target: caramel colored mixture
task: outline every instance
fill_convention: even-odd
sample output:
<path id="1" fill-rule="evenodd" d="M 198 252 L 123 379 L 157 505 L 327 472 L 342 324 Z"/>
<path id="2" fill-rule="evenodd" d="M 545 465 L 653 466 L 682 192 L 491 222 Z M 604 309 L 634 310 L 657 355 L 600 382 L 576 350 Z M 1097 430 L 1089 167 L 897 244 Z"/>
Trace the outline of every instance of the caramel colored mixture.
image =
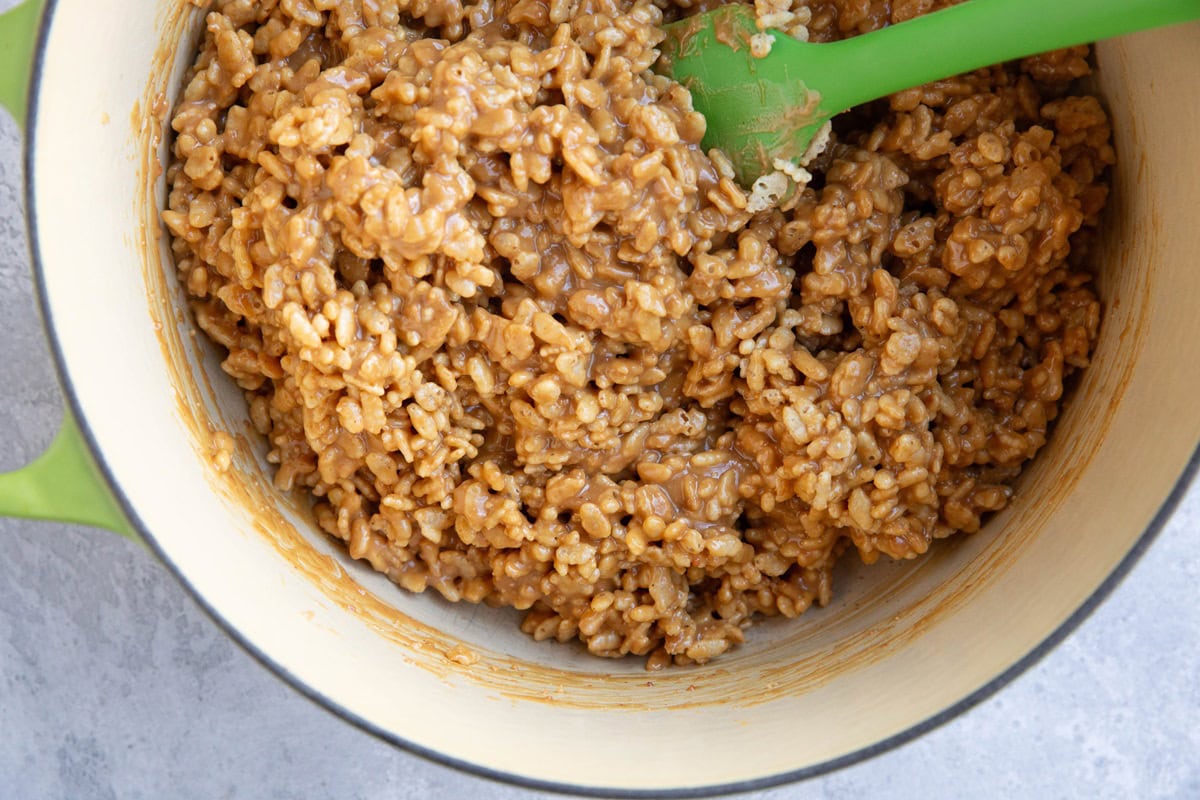
<path id="1" fill-rule="evenodd" d="M 752 213 L 722 154 L 700 148 L 705 126 L 684 88 L 652 73 L 663 23 L 710 5 L 637 0 L 217 0 L 175 115 L 167 227 L 198 325 L 227 353 L 223 366 L 246 392 L 252 424 L 268 439 L 278 488 L 310 493 L 319 525 L 404 588 L 525 610 L 523 628 L 537 639 L 580 640 L 596 656 L 644 655 L 650 668 L 708 661 L 738 644 L 757 617 L 797 615 L 830 599 L 832 566 L 848 550 L 864 560 L 917 558 L 937 539 L 979 529 L 984 518 L 1010 502 L 1012 481 L 1045 443 L 1069 376 L 1087 365 L 1101 317 L 1084 259 L 1107 194 L 1105 175 L 1114 158 L 1105 111 L 1072 83 L 1089 72 L 1086 47 L 1033 58 L 906 91 L 836 120 L 832 144 L 810 167 L 814 180 L 784 208 Z M 772 13 L 795 15 L 815 42 L 850 36 L 947 5 L 937 0 L 805 0 L 770 4 Z"/>

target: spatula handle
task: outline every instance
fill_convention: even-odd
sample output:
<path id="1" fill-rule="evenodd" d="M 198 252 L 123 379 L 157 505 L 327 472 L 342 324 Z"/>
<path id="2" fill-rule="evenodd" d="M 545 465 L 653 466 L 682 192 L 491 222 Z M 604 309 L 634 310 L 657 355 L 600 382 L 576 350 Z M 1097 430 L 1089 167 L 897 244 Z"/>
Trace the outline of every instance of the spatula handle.
<path id="1" fill-rule="evenodd" d="M 821 106 L 830 111 L 835 105 L 839 111 L 907 88 L 1004 61 L 1189 20 L 1200 19 L 1200 0 L 969 0 L 964 3 L 865 35 L 813 48 L 805 56 L 806 68 L 812 70 L 817 64 L 837 73 L 837 79 L 822 81 L 813 76 L 810 84 L 827 90 Z"/>

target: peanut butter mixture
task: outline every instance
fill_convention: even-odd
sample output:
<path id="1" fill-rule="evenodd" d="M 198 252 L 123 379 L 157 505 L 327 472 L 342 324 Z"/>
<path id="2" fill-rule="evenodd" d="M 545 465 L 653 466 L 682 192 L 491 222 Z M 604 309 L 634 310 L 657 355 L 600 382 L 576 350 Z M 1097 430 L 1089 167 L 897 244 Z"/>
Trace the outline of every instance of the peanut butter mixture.
<path id="1" fill-rule="evenodd" d="M 649 667 L 706 662 L 736 645 L 760 616 L 795 616 L 830 599 L 833 564 L 849 550 L 865 561 L 917 558 L 938 538 L 971 531 L 1012 499 L 1011 482 L 1045 443 L 1069 376 L 1087 365 L 1101 316 L 1085 262 L 1114 158 L 1108 120 L 1098 101 L 1072 87 L 1089 70 L 1086 47 L 1050 54 L 909 90 L 836 120 L 831 145 L 809 168 L 814 180 L 784 208 L 751 213 L 721 154 L 701 150 L 705 124 L 684 88 L 652 73 L 663 23 L 713 5 L 632 0 L 216 0 L 176 114 L 166 226 L 197 323 L 226 354 L 223 366 L 246 393 L 253 425 L 268 439 L 279 489 L 310 493 L 319 525 L 405 589 L 524 610 L 523 629 L 538 639 L 579 640 L 596 656 L 643 655 Z M 816 42 L 854 35 L 949 4 L 938 0 L 804 0 L 771 4 L 772 13 L 793 13 Z"/>

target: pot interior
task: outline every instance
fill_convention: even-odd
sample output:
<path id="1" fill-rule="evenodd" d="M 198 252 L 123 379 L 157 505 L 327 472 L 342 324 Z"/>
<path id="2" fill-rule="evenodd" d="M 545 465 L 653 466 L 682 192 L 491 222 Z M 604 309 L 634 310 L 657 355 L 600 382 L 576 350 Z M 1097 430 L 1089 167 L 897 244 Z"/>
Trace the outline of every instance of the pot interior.
<path id="1" fill-rule="evenodd" d="M 528 780 L 581 787 L 644 790 L 728 785 L 812 769 L 902 734 L 964 702 L 1026 658 L 1080 610 L 1130 554 L 1181 477 L 1200 438 L 1197 360 L 1200 356 L 1200 272 L 1191 267 L 1200 235 L 1191 218 L 1200 204 L 1200 175 L 1191 135 L 1200 119 L 1200 25 L 1144 34 L 1099 46 L 1097 82 L 1113 116 L 1119 162 L 1103 238 L 1094 256 L 1106 315 L 1093 364 L 1074 389 L 1049 444 L 1020 480 L 1015 501 L 977 534 L 950 539 L 916 562 L 840 567 L 833 605 L 791 622 L 767 622 L 754 630 L 746 645 L 708 666 L 645 674 L 640 660 L 601 661 L 573 645 L 536 644 L 517 630 L 515 612 L 444 602 L 432 595 L 410 595 L 350 558 L 316 528 L 302 498 L 278 494 L 240 393 L 219 369 L 217 353 L 195 336 L 156 213 L 163 206 L 164 118 L 178 91 L 203 15 L 194 5 L 174 1 L 60 0 L 53 3 L 30 136 L 36 247 L 49 320 L 77 411 L 119 493 L 160 555 L 234 633 L 296 683 L 375 730 L 436 757 Z M 222 473 L 213 465 L 213 434 L 220 430 L 236 439 L 235 469 Z"/>

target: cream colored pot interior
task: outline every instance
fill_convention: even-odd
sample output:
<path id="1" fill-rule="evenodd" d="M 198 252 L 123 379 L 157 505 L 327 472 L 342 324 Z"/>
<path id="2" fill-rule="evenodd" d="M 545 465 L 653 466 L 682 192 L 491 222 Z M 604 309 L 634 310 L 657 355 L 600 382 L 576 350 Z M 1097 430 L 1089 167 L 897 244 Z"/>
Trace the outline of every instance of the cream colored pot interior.
<path id="1" fill-rule="evenodd" d="M 80 412 L 120 493 L 167 562 L 240 637 L 305 688 L 381 732 L 440 757 L 535 781 L 608 789 L 682 789 L 759 780 L 818 766 L 902 734 L 959 703 L 1031 653 L 1081 607 L 1129 553 L 1175 485 L 1200 439 L 1200 313 L 1200 225 L 1200 164 L 1193 141 L 1200 119 L 1200 26 L 1145 34 L 1099 48 L 1099 80 L 1115 120 L 1120 167 L 1101 258 L 1101 289 L 1107 312 L 1098 351 L 1041 458 L 1020 481 L 1017 501 L 977 535 L 947 542 L 921 562 L 842 571 L 835 603 L 792 624 L 764 624 L 744 647 L 710 666 L 646 674 L 639 660 L 617 663 L 592 659 L 573 646 L 531 643 L 508 613 L 408 595 L 359 565 L 314 529 L 299 499 L 278 497 L 238 393 L 223 379 L 214 354 L 192 336 L 156 220 L 164 189 L 157 170 L 162 113 L 176 92 L 202 12 L 180 0 L 61 0 L 54 5 L 31 138 L 38 249 L 53 328 Z M 238 442 L 234 471 L 221 475 L 210 464 L 211 432 L 228 430 Z"/>

